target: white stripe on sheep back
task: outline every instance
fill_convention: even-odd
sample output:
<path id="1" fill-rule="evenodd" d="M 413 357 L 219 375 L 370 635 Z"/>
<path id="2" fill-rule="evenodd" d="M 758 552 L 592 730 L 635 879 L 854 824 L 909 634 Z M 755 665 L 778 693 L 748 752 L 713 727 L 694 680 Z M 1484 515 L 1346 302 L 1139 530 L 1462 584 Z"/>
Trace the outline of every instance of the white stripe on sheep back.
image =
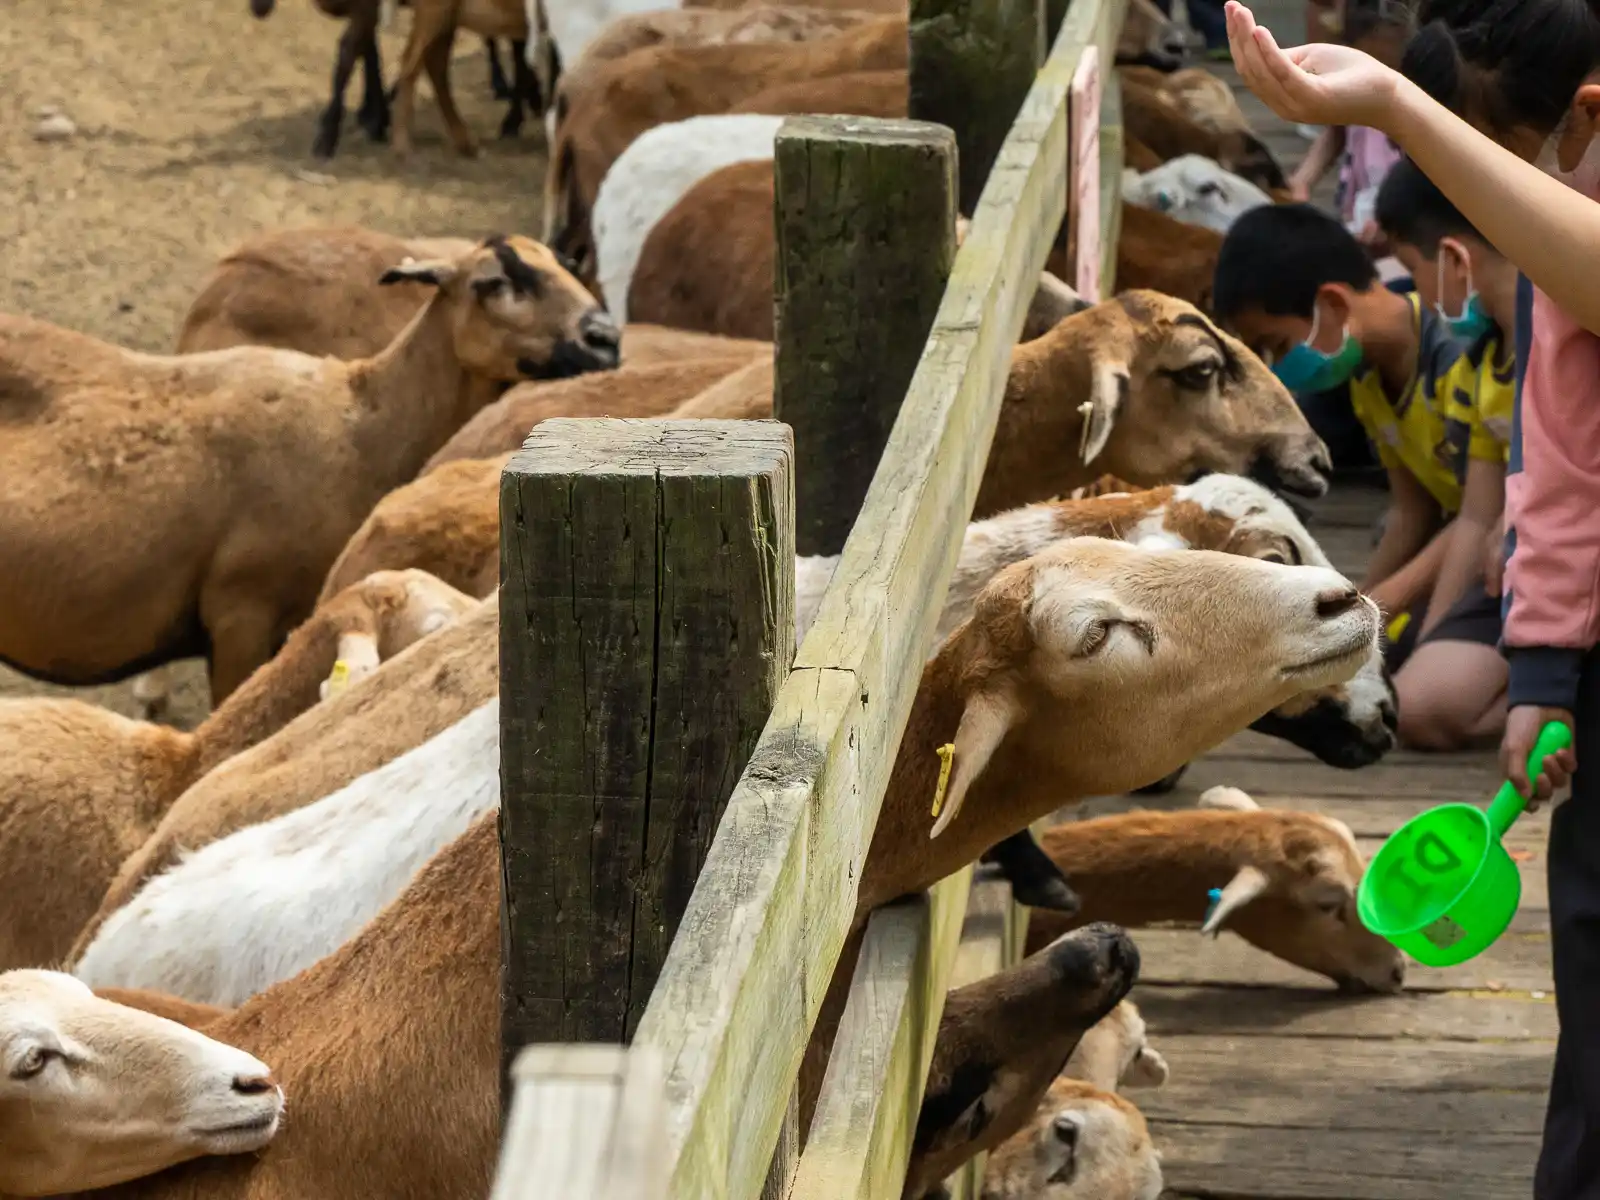
<path id="1" fill-rule="evenodd" d="M 1185 154 L 1142 174 L 1130 169 L 1124 171 L 1122 193 L 1125 202 L 1164 213 L 1177 220 L 1225 233 L 1243 212 L 1271 203 L 1270 197 L 1256 185 L 1227 170 L 1211 159 L 1198 154 Z"/>
<path id="2" fill-rule="evenodd" d="M 147 988 L 198 1002 L 231 1007 L 312 965 L 344 943 L 399 894 L 435 852 L 499 802 L 498 700 L 491 701 L 419 746 L 309 806 L 214 842 L 154 879 L 105 923 L 72 972 L 91 987 Z"/>
<path id="3" fill-rule="evenodd" d="M 607 307 L 619 324 L 626 321 L 628 291 L 646 236 L 694 185 L 711 173 L 738 162 L 772 158 L 775 137 L 784 117 L 758 114 L 721 114 L 697 117 L 654 127 L 633 141 L 607 172 L 598 190 L 591 220 L 597 258 L 597 276 Z"/>

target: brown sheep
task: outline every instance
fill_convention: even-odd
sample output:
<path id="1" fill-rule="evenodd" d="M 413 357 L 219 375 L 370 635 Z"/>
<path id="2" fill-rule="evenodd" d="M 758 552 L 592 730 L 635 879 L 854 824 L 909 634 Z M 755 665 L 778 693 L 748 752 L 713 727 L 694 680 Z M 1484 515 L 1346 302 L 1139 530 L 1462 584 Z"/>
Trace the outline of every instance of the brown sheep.
<path id="1" fill-rule="evenodd" d="M 557 90 L 555 130 L 546 179 L 545 204 L 547 241 L 591 271 L 592 245 L 588 219 L 601 181 L 609 167 L 638 135 L 657 125 L 693 116 L 725 112 L 737 103 L 781 83 L 861 71 L 905 67 L 908 50 L 904 17 L 871 20 L 825 38 L 803 43 L 650 47 L 564 76 Z"/>
<path id="2" fill-rule="evenodd" d="M 59 962 L 100 901 L 121 863 L 145 843 L 176 799 L 207 772 L 267 738 L 316 705 L 337 659 L 348 662 L 355 680 L 475 605 L 470 599 L 421 572 L 383 572 L 339 593 L 293 632 L 282 650 L 243 684 L 192 733 L 123 718 L 100 707 L 71 700 L 24 698 L 0 700 L 0 758 L 7 766 L 0 788 L 0 894 L 4 894 L 7 917 L 0 925 L 0 970 Z"/>
<path id="3" fill-rule="evenodd" d="M 1125 372 L 1129 388 L 1114 433 L 1108 429 L 1094 461 L 1147 482 L 1184 478 L 1199 471 L 1240 471 L 1274 462 L 1298 464 L 1283 478 L 1315 491 L 1321 446 L 1288 432 L 1302 418 L 1261 363 L 1233 344 L 1213 341 L 1214 326 L 1185 321 L 1186 305 L 1148 293 L 1130 293 L 1064 320 L 1049 334 L 1019 347 L 975 513 L 979 517 L 1066 491 L 1091 478 L 1089 463 L 1063 458 L 1053 447 L 1086 443 L 1079 411 L 1055 398 L 1064 384 L 1070 394 L 1093 395 L 1096 382 Z M 550 387 L 531 388 L 513 418 L 498 422 L 499 440 L 473 437 L 487 454 L 433 470 L 381 500 L 342 552 L 324 584 L 324 595 L 377 567 L 421 566 L 471 594 L 483 595 L 498 583 L 499 526 L 497 481 L 509 453 L 519 447 L 532 425 L 548 417 L 608 412 L 613 415 L 745 419 L 771 416 L 772 362 L 762 357 L 671 410 L 630 397 L 628 408 L 601 395 L 592 409 L 576 409 L 568 396 L 549 402 Z M 1249 383 L 1220 374 L 1219 409 L 1210 412 L 1176 395 L 1174 372 L 1187 371 L 1185 352 L 1209 359 L 1225 343 Z M 1061 428 L 1041 428 L 1042 421 L 1061 422 Z"/>
<path id="4" fill-rule="evenodd" d="M 1331 683 L 1364 659 L 1378 633 L 1377 611 L 1334 572 L 1308 567 L 1290 571 L 1236 557 L 1142 551 L 1122 543 L 1079 538 L 1002 572 L 925 671 L 863 870 L 853 924 L 861 930 L 873 906 L 941 879 L 990 843 L 1074 795 L 1113 792 L 1201 751 L 1299 688 Z M 310 969 L 272 987 L 204 1032 L 272 1063 L 295 1106 L 296 1119 L 258 1159 L 181 1168 L 110 1196 L 158 1198 L 301 1195 L 334 1175 L 354 1194 L 379 1200 L 424 1195 L 441 1200 L 484 1196 L 495 1159 L 499 1107 L 500 858 L 494 817 L 485 813 L 353 940 Z M 930 748 L 953 741 L 956 750 L 944 810 L 930 841 L 928 807 L 940 761 Z M 812 1045 L 829 1044 L 853 964 L 847 951 Z M 1095 621 L 1148 622 L 1151 646 L 1137 630 L 1097 632 Z M 373 1095 L 390 1097 L 377 1120 L 352 1120 L 350 1112 L 370 1112 Z M 1193 600 L 1207 596 L 1224 620 Z M 1146 734 L 1130 742 L 1125 732 L 1136 725 Z M 1104 642 L 1085 654 L 1085 637 Z"/>
<path id="5" fill-rule="evenodd" d="M 946 998 L 915 1131 L 903 1200 L 922 1200 L 968 1160 L 1019 1132 L 1027 1123 L 1086 1032 L 1115 1008 L 1138 979 L 1139 951 L 1122 930 L 1110 925 L 1093 925 L 1062 938 L 1006 970 L 953 991 Z"/>
<path id="6" fill-rule="evenodd" d="M 844 73 L 820 79 L 802 79 L 767 88 L 729 108 L 727 112 L 778 115 L 833 114 L 877 117 L 886 119 L 903 118 L 908 114 L 908 75 L 903 69 Z"/>
<path id="7" fill-rule="evenodd" d="M 1173 95 L 1143 82 L 1139 76 L 1125 71 L 1122 77 L 1123 118 L 1125 135 L 1153 151 L 1165 162 L 1187 153 L 1201 154 L 1264 189 L 1287 187 L 1286 177 L 1269 148 L 1249 129 L 1216 130 L 1187 116 Z"/>
<path id="8" fill-rule="evenodd" d="M 533 426 L 550 417 L 567 416 L 649 417 L 662 415 L 756 359 L 770 361 L 770 344 L 706 337 L 707 342 L 726 341 L 729 345 L 758 347 L 756 354 L 741 353 L 637 367 L 625 366 L 601 379 L 587 377 L 514 387 L 467 422 L 425 465 L 417 483 L 448 462 L 497 456 L 519 447 Z"/>
<path id="9" fill-rule="evenodd" d="M 433 293 L 425 284 L 400 282 L 384 287 L 378 282 L 386 271 L 400 266 L 407 259 L 451 258 L 472 248 L 473 242 L 455 238 L 402 238 L 357 226 L 275 229 L 243 242 L 221 260 L 186 315 L 176 350 L 181 354 L 247 345 L 272 346 L 352 360 L 374 356 L 394 341 Z M 634 366 L 699 357 L 760 352 L 760 345 L 632 323 L 623 330 L 622 362 Z"/>
<path id="10" fill-rule="evenodd" d="M 1041 834 L 1040 847 L 1079 894 L 1083 905 L 1075 916 L 1038 909 L 1031 910 L 1028 944 L 1039 947 L 1082 922 L 1112 920 L 1131 928 L 1176 922 L 1198 926 L 1212 935 L 1227 927 L 1253 945 L 1288 962 L 1334 980 L 1344 991 L 1397 992 L 1405 980 L 1402 956 L 1391 944 L 1366 930 L 1356 912 L 1355 896 L 1364 868 L 1352 834 L 1344 824 L 1316 813 L 1257 809 L 1252 799 L 1236 789 L 1219 788 L 1207 792 L 1196 809 L 1167 812 L 1139 811 L 1056 825 Z M 1208 890 L 1222 888 L 1222 901 L 1207 918 Z"/>
<path id="11" fill-rule="evenodd" d="M 451 50 L 457 28 L 466 28 L 491 41 L 496 38 L 509 39 L 521 47 L 530 37 L 525 0 L 411 0 L 412 24 L 392 91 L 392 143 L 395 154 L 403 158 L 411 153 L 416 81 L 425 68 L 449 136 L 459 154 L 469 157 L 478 153 L 476 140 L 456 109 L 449 78 Z M 522 53 L 515 53 L 513 65 L 516 82 L 515 104 L 502 129 L 502 135 L 514 134 L 522 116 L 520 101 L 524 95 L 536 99 L 538 87 Z"/>
<path id="12" fill-rule="evenodd" d="M 1201 226 L 1188 224 L 1155 210 L 1129 204 L 1123 206 L 1117 256 L 1116 283 L 1119 290 L 1139 288 L 1162 292 L 1209 312 L 1213 277 L 1224 235 Z M 1053 249 L 1046 267 L 1057 274 L 1069 273 L 1071 242 L 1067 250 Z"/>
<path id="13" fill-rule="evenodd" d="M 574 68 L 581 70 L 650 46 L 669 44 L 680 46 L 755 43 L 780 43 L 813 40 L 877 18 L 880 14 L 860 9 L 771 4 L 727 9 L 699 7 L 669 8 L 631 13 L 612 19 L 584 48 Z"/>
<path id="14" fill-rule="evenodd" d="M 391 346 L 374 358 L 347 362 L 257 346 L 173 358 L 139 354 L 27 318 L 0 317 L 0 455 L 9 467 L 0 477 L 0 568 L 11 582 L 0 594 L 0 659 L 30 674 L 68 685 L 117 680 L 194 653 L 208 654 L 214 704 L 226 698 L 310 612 L 328 567 L 377 500 L 413 475 L 469 415 L 470 380 L 558 377 L 617 365 L 617 330 L 544 246 L 525 239 L 492 238 L 462 257 L 394 267 L 384 279 L 430 283 L 437 292 Z"/>

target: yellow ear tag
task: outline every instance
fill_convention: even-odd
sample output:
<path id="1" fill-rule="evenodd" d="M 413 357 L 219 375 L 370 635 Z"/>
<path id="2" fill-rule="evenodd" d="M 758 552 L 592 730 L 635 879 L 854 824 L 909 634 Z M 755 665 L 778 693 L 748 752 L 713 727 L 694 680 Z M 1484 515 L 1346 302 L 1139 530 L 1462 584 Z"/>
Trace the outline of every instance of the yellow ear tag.
<path id="1" fill-rule="evenodd" d="M 954 747 L 952 743 L 938 747 L 936 751 L 941 761 L 940 770 L 934 799 L 932 807 L 932 816 L 938 817 L 944 801 L 953 760 Z"/>
<path id="2" fill-rule="evenodd" d="M 349 666 L 346 660 L 339 659 L 334 664 L 328 680 L 328 691 L 330 696 L 338 694 L 348 685 L 349 677 Z"/>
<path id="3" fill-rule="evenodd" d="M 1411 621 L 1411 614 L 1407 611 L 1403 611 L 1394 617 L 1387 627 L 1387 640 L 1392 643 L 1397 642 Z"/>

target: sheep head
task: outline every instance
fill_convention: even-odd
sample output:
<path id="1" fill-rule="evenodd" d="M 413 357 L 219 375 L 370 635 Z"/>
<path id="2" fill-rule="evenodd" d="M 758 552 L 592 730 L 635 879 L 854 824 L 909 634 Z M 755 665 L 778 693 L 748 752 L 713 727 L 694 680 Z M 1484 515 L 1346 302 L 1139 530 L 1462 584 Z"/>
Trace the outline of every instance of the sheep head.
<path id="1" fill-rule="evenodd" d="M 615 324 L 549 248 L 528 238 L 494 235 L 459 257 L 406 261 L 382 274 L 380 284 L 411 282 L 434 286 L 440 293 L 432 303 L 447 306 L 454 349 L 460 364 L 473 374 L 500 381 L 561 378 L 616 367 L 620 360 L 620 334 Z"/>
<path id="2" fill-rule="evenodd" d="M 1078 1080 L 1063 1078 L 1054 1081 L 1028 1125 L 989 1154 L 981 1200 L 1156 1200 L 1164 1188 L 1159 1154 L 1152 1144 L 1145 1118 L 1134 1105 L 1121 1097 Z"/>
<path id="3" fill-rule="evenodd" d="M 69 976 L 43 971 L 14 971 L 0 975 L 0 1175 L 0 1194 L 28 1196 L 85 1191 L 137 1178 L 203 1155 L 249 1153 L 265 1147 L 276 1135 L 285 1102 L 267 1067 L 249 1055 L 163 1018 L 96 997 L 87 986 Z"/>
<path id="4" fill-rule="evenodd" d="M 1069 490 L 1107 473 L 1143 487 L 1183 481 L 1212 471 L 1249 475 L 1274 488 L 1312 497 L 1324 493 L 1330 463 L 1327 450 L 1287 391 L 1261 360 L 1190 304 L 1159 293 L 1132 290 L 1063 320 L 1050 333 L 1017 347 L 989 465 L 976 507 L 979 516 Z"/>
<path id="5" fill-rule="evenodd" d="M 1378 629 L 1377 609 L 1336 572 L 1322 567 L 1289 567 L 1208 551 L 1157 551 L 1101 538 L 1072 538 L 999 572 L 978 597 L 970 621 L 956 630 L 928 669 L 936 675 L 956 672 L 962 707 L 946 786 L 931 834 L 936 839 L 957 821 L 980 779 L 987 806 L 1014 790 L 1032 793 L 1048 779 L 1058 795 L 1113 794 L 1160 776 L 1307 688 L 1326 686 L 1348 679 L 1371 655 Z M 972 858 L 1037 815 L 1008 812 L 971 821 L 961 840 L 994 832 L 973 848 Z"/>

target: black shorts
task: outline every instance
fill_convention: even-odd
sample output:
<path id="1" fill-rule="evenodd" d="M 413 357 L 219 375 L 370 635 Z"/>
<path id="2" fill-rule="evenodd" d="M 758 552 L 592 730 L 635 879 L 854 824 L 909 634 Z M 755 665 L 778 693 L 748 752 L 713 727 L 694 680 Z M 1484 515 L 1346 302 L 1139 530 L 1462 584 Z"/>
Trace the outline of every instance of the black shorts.
<path id="1" fill-rule="evenodd" d="M 1470 642 L 1494 648 L 1499 646 L 1502 626 L 1502 597 L 1487 595 L 1481 579 L 1474 581 L 1435 627 L 1429 631 L 1425 639 L 1419 639 L 1418 633 L 1426 615 L 1426 608 L 1412 613 L 1412 618 L 1398 640 L 1387 647 L 1385 655 L 1386 664 L 1391 671 L 1398 671 L 1418 645 L 1444 641 Z"/>

